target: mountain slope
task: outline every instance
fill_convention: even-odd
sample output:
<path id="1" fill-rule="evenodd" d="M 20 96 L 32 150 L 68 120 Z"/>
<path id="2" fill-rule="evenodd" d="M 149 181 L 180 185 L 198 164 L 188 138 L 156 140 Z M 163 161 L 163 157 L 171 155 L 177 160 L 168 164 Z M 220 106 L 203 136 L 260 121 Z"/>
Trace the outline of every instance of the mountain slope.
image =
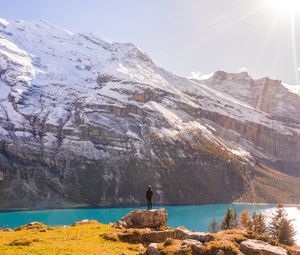
<path id="1" fill-rule="evenodd" d="M 238 95 L 227 93 L 204 82 L 199 83 L 172 74 L 156 66 L 144 52 L 132 44 L 109 43 L 91 34 L 73 34 L 43 21 L 33 22 L 0 20 L 0 172 L 4 174 L 0 185 L 0 190 L 3 195 L 0 199 L 0 208 L 33 208 L 120 205 L 136 205 L 144 202 L 144 189 L 150 182 L 155 187 L 155 203 L 180 204 L 228 202 L 244 199 L 248 201 L 254 198 L 245 194 L 255 193 L 255 199 L 263 199 L 270 202 L 268 194 L 253 188 L 257 175 L 268 167 L 277 169 L 266 178 L 276 179 L 284 171 L 292 181 L 300 184 L 297 174 L 300 150 L 298 111 L 289 111 L 288 121 L 282 119 L 285 112 L 270 111 L 269 103 L 261 102 L 264 107 L 257 107 Z M 299 193 L 295 187 L 288 190 L 284 186 L 273 188 L 287 197 L 290 192 Z M 290 109 L 295 102 L 288 100 L 286 109 Z M 287 202 L 297 202 L 298 195 Z"/>

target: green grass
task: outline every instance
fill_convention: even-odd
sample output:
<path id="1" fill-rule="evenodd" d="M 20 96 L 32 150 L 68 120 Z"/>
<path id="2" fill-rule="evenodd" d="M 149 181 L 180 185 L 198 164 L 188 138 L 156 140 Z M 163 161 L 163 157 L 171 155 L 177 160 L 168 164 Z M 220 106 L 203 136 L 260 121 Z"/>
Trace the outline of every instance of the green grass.
<path id="1" fill-rule="evenodd" d="M 38 226 L 36 227 L 20 228 L 16 231 L 0 231 L 0 254 L 3 255 L 54 255 L 68 255 L 70 254 L 83 255 L 87 254 L 92 255 L 122 255 L 120 254 L 132 255 L 144 251 L 140 245 L 134 245 L 122 242 L 118 240 L 107 240 L 104 234 L 113 234 L 117 235 L 120 230 L 116 229 L 111 226 L 94 222 L 89 224 L 79 224 L 74 226 L 62 227 L 48 227 L 44 225 Z"/>

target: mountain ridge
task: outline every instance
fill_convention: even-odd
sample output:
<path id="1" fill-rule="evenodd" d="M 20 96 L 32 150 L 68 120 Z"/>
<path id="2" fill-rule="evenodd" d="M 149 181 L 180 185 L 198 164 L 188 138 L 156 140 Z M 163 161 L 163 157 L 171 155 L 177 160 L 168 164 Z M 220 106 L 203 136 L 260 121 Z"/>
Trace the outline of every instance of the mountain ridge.
<path id="1" fill-rule="evenodd" d="M 0 125 L 0 170 L 5 178 L 0 183 L 0 190 L 4 195 L 0 200 L 0 208 L 47 208 L 87 206 L 134 205 L 143 203 L 145 185 L 152 183 L 156 192 L 156 204 L 218 203 L 237 201 L 278 202 L 276 195 L 281 192 L 285 202 L 299 203 L 299 180 L 300 129 L 298 120 L 297 99 L 284 91 L 289 97 L 286 101 L 284 96 L 276 98 L 276 90 L 282 91 L 281 85 L 268 79 L 266 84 L 258 83 L 244 74 L 232 85 L 231 74 L 217 72 L 208 80 L 197 82 L 173 74 L 155 65 L 148 55 L 131 43 L 122 44 L 106 42 L 91 34 L 74 34 L 44 22 L 6 21 L 0 20 Z M 265 88 L 264 96 L 258 100 L 259 95 L 244 90 L 231 90 L 242 85 L 248 88 L 261 86 Z M 263 188 L 262 183 L 268 180 L 274 181 Z M 177 194 L 171 191 L 177 186 Z M 278 184 L 280 177 L 285 180 Z M 231 91 L 223 91 L 225 87 Z"/>

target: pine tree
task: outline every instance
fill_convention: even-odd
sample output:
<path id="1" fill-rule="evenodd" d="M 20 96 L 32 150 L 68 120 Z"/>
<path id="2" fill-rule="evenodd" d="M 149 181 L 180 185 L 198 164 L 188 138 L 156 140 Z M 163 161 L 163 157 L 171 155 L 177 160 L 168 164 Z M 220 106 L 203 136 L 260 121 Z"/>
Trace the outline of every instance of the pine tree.
<path id="1" fill-rule="evenodd" d="M 273 213 L 269 227 L 269 232 L 272 237 L 277 241 L 280 234 L 281 223 L 283 220 L 283 219 L 287 218 L 287 215 L 285 210 L 283 207 L 283 205 L 279 204 L 276 209 L 275 213 Z"/>
<path id="2" fill-rule="evenodd" d="M 283 244 L 289 245 L 293 245 L 295 242 L 294 238 L 296 233 L 294 228 L 292 224 L 292 221 L 287 219 L 287 214 L 285 210 L 282 205 L 278 205 L 276 210 L 275 213 L 273 213 L 269 227 L 269 230 L 270 234 L 274 239 Z"/>
<path id="3" fill-rule="evenodd" d="M 215 233 L 219 231 L 219 225 L 216 220 L 217 219 L 213 218 L 211 223 L 210 224 L 209 231 L 213 233 Z"/>
<path id="4" fill-rule="evenodd" d="M 225 215 L 221 225 L 221 228 L 222 230 L 233 229 L 235 224 L 234 213 L 232 209 L 228 208 Z"/>
<path id="5" fill-rule="evenodd" d="M 239 224 L 239 219 L 238 215 L 236 211 L 234 211 L 233 216 L 233 228 L 238 228 Z"/>
<path id="6" fill-rule="evenodd" d="M 251 220 L 249 214 L 250 213 L 246 210 L 244 210 L 241 215 L 240 220 L 240 227 L 244 229 L 249 229 L 249 228 L 251 224 Z"/>
<path id="7" fill-rule="evenodd" d="M 295 244 L 295 237 L 296 233 L 291 221 L 292 220 L 284 219 L 283 219 L 281 223 L 280 232 L 278 240 L 280 243 L 291 246 Z"/>
<path id="8" fill-rule="evenodd" d="M 254 212 L 252 216 L 252 230 L 257 234 L 261 235 L 265 235 L 267 231 L 266 221 L 265 218 L 262 213 L 258 213 L 258 214 Z"/>

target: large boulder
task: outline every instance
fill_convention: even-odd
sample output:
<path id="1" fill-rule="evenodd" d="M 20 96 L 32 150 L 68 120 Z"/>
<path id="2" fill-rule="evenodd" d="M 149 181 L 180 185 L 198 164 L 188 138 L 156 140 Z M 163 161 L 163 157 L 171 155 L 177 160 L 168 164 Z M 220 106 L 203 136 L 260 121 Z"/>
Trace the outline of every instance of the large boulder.
<path id="1" fill-rule="evenodd" d="M 167 225 L 167 213 L 166 209 L 159 209 L 155 210 L 138 210 L 130 212 L 118 221 L 117 221 L 115 225 L 120 227 L 129 228 L 149 228 L 159 230 L 165 229 Z"/>
<path id="2" fill-rule="evenodd" d="M 243 241 L 240 245 L 240 250 L 247 255 L 287 255 L 287 251 L 283 248 L 281 247 L 273 246 L 267 243 L 260 240 L 257 240 L 249 239 L 245 241 Z"/>

